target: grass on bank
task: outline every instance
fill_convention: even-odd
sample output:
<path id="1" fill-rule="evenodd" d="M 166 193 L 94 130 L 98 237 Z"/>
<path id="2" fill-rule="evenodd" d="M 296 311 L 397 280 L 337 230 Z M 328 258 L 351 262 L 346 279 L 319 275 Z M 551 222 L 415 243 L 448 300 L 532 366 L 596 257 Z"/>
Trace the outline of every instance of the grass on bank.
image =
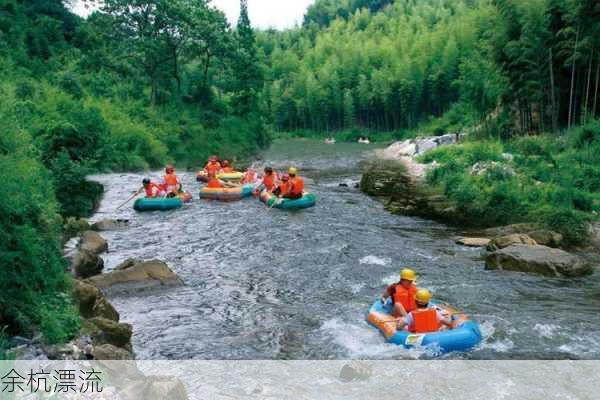
<path id="1" fill-rule="evenodd" d="M 515 138 L 505 141 L 474 139 L 463 144 L 436 149 L 420 157 L 420 161 L 427 163 L 436 162 L 440 165 L 429 172 L 428 182 L 442 188 L 445 194 L 456 204 L 459 222 L 467 225 L 484 227 L 522 222 L 538 222 L 564 235 L 567 244 L 573 245 L 583 243 L 588 235 L 589 222 L 597 218 L 600 211 L 600 121 L 596 120 L 558 135 L 548 134 Z M 482 167 L 478 173 L 472 169 L 477 162 Z"/>

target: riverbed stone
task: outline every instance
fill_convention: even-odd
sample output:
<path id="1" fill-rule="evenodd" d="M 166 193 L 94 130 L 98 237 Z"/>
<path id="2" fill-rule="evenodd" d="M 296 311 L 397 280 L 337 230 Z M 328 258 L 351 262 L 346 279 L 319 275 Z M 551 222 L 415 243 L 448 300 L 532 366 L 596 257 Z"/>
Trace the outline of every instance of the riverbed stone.
<path id="1" fill-rule="evenodd" d="M 582 258 L 559 249 L 554 249 L 546 246 L 536 245 L 515 244 L 488 254 L 486 257 L 486 269 L 495 270 L 495 269 L 511 271 L 518 271 L 556 277 L 577 277 L 587 275 L 593 272 L 592 267 Z"/>
<path id="2" fill-rule="evenodd" d="M 100 254 L 104 252 L 108 251 L 108 244 L 106 240 L 101 236 L 97 232 L 89 230 L 82 233 L 80 242 L 79 246 L 81 250 L 86 250 L 92 253 L 96 254 Z"/>
<path id="3" fill-rule="evenodd" d="M 464 246 L 471 247 L 485 247 L 489 244 L 491 240 L 489 238 L 469 237 L 464 237 L 456 240 L 456 243 Z"/>
<path id="4" fill-rule="evenodd" d="M 84 249 L 80 249 L 71 256 L 71 270 L 75 278 L 86 279 L 101 273 L 104 268 L 104 260 L 96 254 L 90 251 Z"/>
<path id="5" fill-rule="evenodd" d="M 128 226 L 130 220 L 120 219 L 103 219 L 91 225 L 91 230 L 98 231 L 110 231 L 122 229 Z"/>
<path id="6" fill-rule="evenodd" d="M 182 283 L 178 276 L 163 262 L 155 260 L 149 261 L 139 262 L 125 269 L 112 271 L 104 274 L 95 276 L 89 279 L 88 282 L 107 293 L 147 289 L 159 286 L 169 286 L 178 285 Z"/>
<path id="7" fill-rule="evenodd" d="M 143 380 L 137 381 L 129 385 L 119 392 L 119 398 L 126 400 L 135 400 L 139 399 L 152 400 L 160 400 L 164 399 L 175 400 L 188 400 L 189 398 L 185 386 L 181 380 L 173 377 L 159 376 L 148 376 Z"/>
<path id="8" fill-rule="evenodd" d="M 542 230 L 537 230 L 529 232 L 528 235 L 538 243 L 538 244 L 550 247 L 557 248 L 561 247 L 563 240 L 563 235 L 554 231 L 550 230 L 546 230 L 540 229 Z"/>
<path id="9" fill-rule="evenodd" d="M 110 344 L 101 344 L 93 347 L 93 356 L 95 360 L 129 360 L 133 359 L 133 354 L 127 350 Z"/>
<path id="10" fill-rule="evenodd" d="M 340 379 L 347 382 L 360 380 L 362 381 L 367 380 L 373 375 L 373 371 L 372 366 L 368 363 L 364 361 L 351 361 L 343 366 L 340 372 Z"/>
<path id="11" fill-rule="evenodd" d="M 509 235 L 493 238 L 487 246 L 487 251 L 494 251 L 508 247 L 515 244 L 521 244 L 526 245 L 533 246 L 537 245 L 537 242 L 527 235 L 521 234 L 513 234 Z"/>
<path id="12" fill-rule="evenodd" d="M 89 322 L 93 325 L 91 335 L 94 345 L 110 344 L 114 346 L 127 349 L 131 349 L 132 326 L 129 324 L 116 322 L 105 318 L 96 317 L 89 320 Z"/>

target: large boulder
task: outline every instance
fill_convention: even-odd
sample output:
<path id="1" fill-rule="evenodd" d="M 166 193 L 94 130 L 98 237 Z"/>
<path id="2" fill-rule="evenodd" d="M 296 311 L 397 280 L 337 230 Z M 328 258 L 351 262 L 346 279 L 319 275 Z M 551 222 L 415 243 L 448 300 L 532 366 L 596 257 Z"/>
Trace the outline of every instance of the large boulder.
<path id="1" fill-rule="evenodd" d="M 108 344 L 118 347 L 127 349 L 131 349 L 132 326 L 130 324 L 122 323 L 118 323 L 114 321 L 99 317 L 88 320 L 92 325 L 91 336 L 94 346 Z"/>
<path id="2" fill-rule="evenodd" d="M 464 246 L 471 247 L 487 247 L 491 240 L 487 238 L 471 237 L 463 237 L 456 240 L 456 243 Z"/>
<path id="3" fill-rule="evenodd" d="M 526 235 L 522 234 L 513 234 L 509 235 L 493 238 L 487 246 L 487 251 L 494 251 L 505 248 L 512 245 L 517 244 L 522 244 L 532 246 L 537 245 L 537 242 L 530 237 Z"/>
<path id="4" fill-rule="evenodd" d="M 486 258 L 486 269 L 495 269 L 533 273 L 556 277 L 562 276 L 567 277 L 575 277 L 587 275 L 592 273 L 592 267 L 586 261 L 579 257 L 561 250 L 539 245 L 532 246 L 521 244 L 515 244 L 488 254 Z"/>
<path id="5" fill-rule="evenodd" d="M 155 261 L 135 262 L 129 262 L 127 268 L 115 270 L 105 274 L 94 276 L 87 281 L 105 292 L 109 293 L 136 290 L 141 290 L 158 286 L 171 286 L 181 284 L 179 277 L 170 269 L 166 263 L 154 260 Z"/>
<path id="6" fill-rule="evenodd" d="M 117 322 L 118 322 L 120 317 L 119 314 L 113 306 L 107 300 L 99 289 L 94 286 L 79 280 L 75 280 L 73 288 L 73 297 L 77 306 L 78 306 L 80 314 L 83 318 L 89 318 L 100 317 Z"/>
<path id="7" fill-rule="evenodd" d="M 93 356 L 95 360 L 129 360 L 133 359 L 133 354 L 127 350 L 115 346 L 110 344 L 104 344 L 100 345 L 94 346 L 93 351 Z"/>
<path id="8" fill-rule="evenodd" d="M 563 236 L 559 233 L 549 230 L 545 230 L 541 229 L 539 230 L 532 231 L 528 233 L 528 236 L 535 240 L 537 244 L 555 248 L 561 247 L 563 240 Z"/>
<path id="9" fill-rule="evenodd" d="M 104 219 L 94 223 L 90 228 L 95 231 L 109 231 L 122 229 L 128 226 L 129 220 L 119 219 L 116 220 L 112 219 Z"/>
<path id="10" fill-rule="evenodd" d="M 106 240 L 96 232 L 89 230 L 91 231 L 86 231 L 81 234 L 81 238 L 79 246 L 81 250 L 85 250 L 95 254 L 99 254 L 108 251 L 108 244 Z"/>
<path id="11" fill-rule="evenodd" d="M 81 249 L 71 256 L 71 270 L 75 278 L 86 279 L 101 273 L 104 267 L 104 263 L 103 259 L 93 252 L 87 250 Z"/>
<path id="12" fill-rule="evenodd" d="M 63 225 L 63 241 L 65 242 L 74 237 L 85 231 L 90 230 L 90 225 L 86 219 L 80 218 L 69 217 L 65 221 Z"/>

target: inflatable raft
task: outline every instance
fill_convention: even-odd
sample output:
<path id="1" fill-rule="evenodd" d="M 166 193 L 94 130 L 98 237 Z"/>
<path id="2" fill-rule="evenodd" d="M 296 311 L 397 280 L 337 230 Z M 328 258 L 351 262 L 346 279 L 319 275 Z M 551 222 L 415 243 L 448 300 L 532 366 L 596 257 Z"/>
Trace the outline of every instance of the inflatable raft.
<path id="1" fill-rule="evenodd" d="M 242 180 L 244 175 L 242 172 L 232 172 L 230 173 L 223 173 L 217 174 L 217 178 L 220 180 L 229 182 Z"/>
<path id="2" fill-rule="evenodd" d="M 290 199 L 279 199 L 271 193 L 265 190 L 260 195 L 260 200 L 264 203 L 269 207 L 287 210 L 296 210 L 309 208 L 315 206 L 316 202 L 316 195 L 309 193 L 304 193 L 303 197 L 294 200 Z"/>
<path id="3" fill-rule="evenodd" d="M 404 330 L 397 331 L 395 322 L 393 322 L 396 318 L 391 315 L 392 309 L 392 305 L 390 301 L 384 305 L 379 299 L 372 306 L 369 311 L 367 318 L 368 322 L 380 330 L 389 343 L 391 343 L 409 348 L 417 346 L 426 347 L 430 347 L 442 353 L 446 353 L 454 351 L 465 351 L 470 349 L 477 345 L 482 339 L 481 333 L 477 323 L 471 320 L 465 315 L 461 313 L 449 306 L 438 303 L 432 302 L 443 313 L 451 316 L 453 324 L 451 329 L 445 328 L 436 332 L 421 334 L 414 334 Z"/>
<path id="4" fill-rule="evenodd" d="M 178 198 L 143 198 L 136 200 L 133 206 L 135 210 L 140 212 L 151 211 L 166 211 L 181 208 L 185 202 L 182 199 L 177 197 Z"/>
<path id="5" fill-rule="evenodd" d="M 252 194 L 254 187 L 253 185 L 244 185 L 237 188 L 209 188 L 205 187 L 200 190 L 200 198 L 202 199 L 222 201 L 234 201 L 242 199 L 248 197 L 252 196 Z"/>

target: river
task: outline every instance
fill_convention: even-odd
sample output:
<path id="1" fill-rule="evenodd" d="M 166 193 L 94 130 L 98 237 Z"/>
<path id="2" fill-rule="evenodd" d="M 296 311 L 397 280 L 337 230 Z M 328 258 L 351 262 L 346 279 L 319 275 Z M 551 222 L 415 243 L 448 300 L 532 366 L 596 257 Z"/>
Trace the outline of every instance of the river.
<path id="1" fill-rule="evenodd" d="M 129 206 L 118 212 L 112 211 L 141 183 L 141 174 L 107 174 L 93 177 L 106 187 L 106 194 L 94 219 L 111 218 L 130 219 L 128 229 L 102 233 L 109 242 L 110 252 L 104 256 L 107 271 L 129 257 L 164 260 L 184 280 L 185 286 L 111 299 L 124 321 L 134 325 L 133 344 L 137 359 L 396 359 L 427 358 L 431 355 L 421 350 L 407 350 L 384 342 L 383 337 L 365 322 L 365 312 L 387 285 L 397 279 L 400 268 L 408 265 L 419 271 L 418 285 L 432 289 L 436 298 L 446 301 L 471 315 L 481 324 L 484 340 L 473 352 L 444 355 L 452 359 L 511 359 L 600 358 L 600 274 L 587 278 L 566 280 L 502 271 L 486 271 L 479 250 L 455 245 L 453 238 L 461 232 L 431 221 L 388 214 L 380 203 L 364 195 L 351 184 L 360 179 L 360 163 L 372 156 L 373 145 L 346 144 L 328 145 L 309 140 L 277 141 L 261 158 L 280 170 L 293 163 L 309 180 L 309 189 L 318 196 L 317 208 L 291 213 L 268 208 L 253 198 L 234 203 L 197 201 L 198 186 L 192 173 L 180 173 L 187 189 L 193 191 L 196 201 L 182 210 L 164 213 L 135 213 Z M 349 187 L 339 187 L 340 182 L 350 183 Z"/>

